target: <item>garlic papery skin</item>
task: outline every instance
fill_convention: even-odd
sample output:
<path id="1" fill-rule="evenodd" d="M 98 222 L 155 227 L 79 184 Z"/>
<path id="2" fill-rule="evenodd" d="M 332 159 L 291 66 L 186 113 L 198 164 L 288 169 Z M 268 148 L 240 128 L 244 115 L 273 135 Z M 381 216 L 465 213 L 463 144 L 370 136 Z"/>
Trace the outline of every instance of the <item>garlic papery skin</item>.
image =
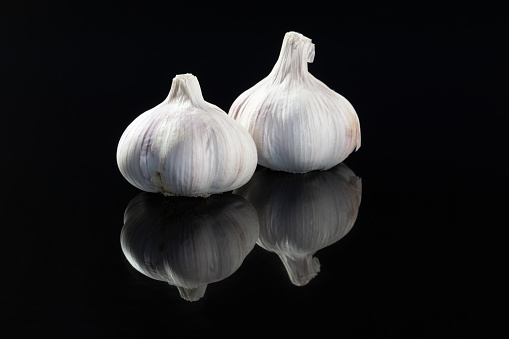
<path id="1" fill-rule="evenodd" d="M 233 102 L 228 114 L 247 129 L 256 143 L 258 155 L 258 164 L 271 169 L 295 173 L 303 173 L 315 170 L 326 170 L 342 162 L 348 155 L 361 146 L 360 123 L 356 112 L 348 100 L 328 87 L 308 72 L 307 63 L 313 61 L 315 53 L 314 45 L 309 38 L 295 32 L 288 32 L 284 38 L 279 58 L 270 74 L 254 86 L 243 93 Z"/>
<path id="2" fill-rule="evenodd" d="M 121 173 L 132 185 L 146 192 L 161 192 L 167 195 L 202 196 L 229 191 L 241 186 L 249 180 L 254 172 L 257 162 L 256 147 L 252 138 L 241 125 L 216 106 L 205 101 L 197 78 L 191 74 L 182 74 L 174 77 L 168 97 L 160 104 L 137 117 L 126 129 L 120 139 L 117 150 L 117 163 Z"/>
<path id="3" fill-rule="evenodd" d="M 260 234 L 257 243 L 260 247 L 277 254 L 282 261 L 292 283 L 297 286 L 307 285 L 320 271 L 319 259 L 313 256 L 318 250 L 331 245 L 344 237 L 352 228 L 357 218 L 361 201 L 362 191 L 362 183 L 360 178 L 344 164 L 340 164 L 328 170 L 302 174 L 292 174 L 264 169 L 256 172 L 251 180 L 244 186 L 233 192 L 242 196 L 256 208 L 260 221 Z"/>
<path id="4" fill-rule="evenodd" d="M 196 301 L 203 297 L 208 284 L 221 281 L 234 273 L 241 265 L 244 259 L 254 247 L 259 234 L 259 225 L 257 213 L 253 206 L 240 196 L 229 194 L 212 195 L 208 197 L 187 197 L 167 196 L 151 193 L 140 193 L 129 202 L 124 215 L 124 224 L 120 236 L 121 248 L 127 260 L 137 271 L 151 278 L 177 287 L 182 298 L 188 301 Z"/>

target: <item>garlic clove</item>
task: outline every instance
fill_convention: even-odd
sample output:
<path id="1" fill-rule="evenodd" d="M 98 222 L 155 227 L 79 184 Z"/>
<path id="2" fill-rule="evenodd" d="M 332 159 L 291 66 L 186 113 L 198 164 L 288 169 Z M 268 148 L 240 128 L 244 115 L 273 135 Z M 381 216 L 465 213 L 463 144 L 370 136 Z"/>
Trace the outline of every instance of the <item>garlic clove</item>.
<path id="1" fill-rule="evenodd" d="M 259 225 L 257 213 L 253 206 L 240 196 L 229 194 L 212 195 L 208 197 L 179 197 L 150 193 L 141 193 L 132 199 L 125 210 L 124 223 L 120 236 L 121 248 L 128 262 L 139 272 L 153 279 L 166 282 L 177 287 L 182 298 L 189 301 L 196 301 L 203 297 L 209 283 L 218 282 L 232 275 L 240 266 L 245 258 L 254 247 L 259 234 Z"/>
<path id="2" fill-rule="evenodd" d="M 260 247 L 275 253 L 279 256 L 285 267 L 292 283 L 297 286 L 306 285 L 320 270 L 320 262 L 313 256 L 317 251 L 333 244 L 341 239 L 352 229 L 357 217 L 362 195 L 362 183 L 355 173 L 344 164 L 340 164 L 331 169 L 324 171 L 301 174 L 292 174 L 264 169 L 256 172 L 251 180 L 244 186 L 233 192 L 242 196 L 256 208 L 260 219 L 260 234 L 257 243 Z"/>
<path id="3" fill-rule="evenodd" d="M 314 61 L 315 49 L 310 39 L 296 32 L 288 32 L 285 36 L 278 60 L 269 75 L 254 86 L 243 93 L 233 102 L 228 114 L 246 128 L 256 143 L 259 164 L 272 169 L 295 173 L 303 173 L 315 170 L 326 170 L 343 161 L 350 153 L 359 149 L 361 144 L 360 124 L 357 114 L 348 100 L 328 87 L 308 72 L 307 63 Z"/>
<path id="4" fill-rule="evenodd" d="M 125 130 L 119 142 L 117 150 L 117 163 L 121 173 L 132 185 L 146 192 L 161 192 L 167 195 L 202 196 L 230 191 L 243 185 L 250 179 L 256 167 L 257 161 L 256 147 L 251 137 L 241 125 L 216 106 L 206 102 L 203 98 L 197 78 L 191 74 L 182 74 L 174 77 L 168 98 L 160 104 L 137 117 Z"/>

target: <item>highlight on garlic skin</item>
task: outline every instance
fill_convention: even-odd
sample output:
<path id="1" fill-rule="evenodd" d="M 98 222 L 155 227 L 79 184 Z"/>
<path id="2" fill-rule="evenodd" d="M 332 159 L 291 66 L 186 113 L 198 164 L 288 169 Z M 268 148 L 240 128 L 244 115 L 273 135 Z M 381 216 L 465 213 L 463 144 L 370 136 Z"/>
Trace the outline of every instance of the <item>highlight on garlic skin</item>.
<path id="1" fill-rule="evenodd" d="M 338 241 L 346 235 L 352 228 L 356 220 L 361 200 L 362 190 L 361 179 L 355 175 L 353 171 L 343 164 L 339 164 L 335 167 L 326 171 L 315 172 L 303 174 L 293 174 L 273 171 L 266 169 L 255 172 L 253 178 L 244 186 L 233 192 L 242 196 L 256 208 L 260 219 L 260 234 L 257 244 L 268 251 L 276 253 L 283 263 L 291 281 L 294 285 L 301 286 L 308 284 L 317 274 L 320 270 L 320 262 L 314 255 L 317 251 Z"/>
<path id="2" fill-rule="evenodd" d="M 131 265 L 139 272 L 153 279 L 166 282 L 177 287 L 182 298 L 188 301 L 196 301 L 204 296 L 207 284 L 223 280 L 235 272 L 240 266 L 245 258 L 254 247 L 259 234 L 259 223 L 257 213 L 253 206 L 240 196 L 229 194 L 214 195 L 207 197 L 180 197 L 149 193 L 140 193 L 131 200 L 126 209 L 120 238 L 122 251 Z"/>
<path id="3" fill-rule="evenodd" d="M 307 63 L 313 62 L 315 51 L 314 45 L 309 38 L 295 32 L 287 32 L 284 38 L 279 58 L 270 74 L 254 86 L 243 93 L 233 102 L 228 114 L 248 130 L 256 144 L 259 164 L 270 169 L 296 173 L 303 173 L 315 170 L 326 170 L 342 162 L 348 155 L 361 147 L 360 123 L 354 108 L 345 98 L 328 87 L 308 72 Z"/>
<path id="4" fill-rule="evenodd" d="M 174 77 L 168 97 L 160 104 L 137 117 L 126 129 L 120 139 L 117 150 L 117 163 L 121 173 L 132 185 L 146 192 L 161 192 L 167 195 L 202 196 L 230 191 L 243 185 L 250 179 L 256 167 L 257 161 L 256 147 L 251 137 L 241 125 L 216 106 L 205 101 L 197 78 L 191 74 L 182 74 Z"/>

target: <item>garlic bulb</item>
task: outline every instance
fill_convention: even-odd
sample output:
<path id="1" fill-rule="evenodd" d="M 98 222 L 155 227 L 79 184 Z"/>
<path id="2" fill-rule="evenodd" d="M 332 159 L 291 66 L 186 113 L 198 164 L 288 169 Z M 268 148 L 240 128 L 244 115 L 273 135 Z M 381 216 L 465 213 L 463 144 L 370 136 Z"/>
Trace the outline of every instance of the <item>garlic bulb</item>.
<path id="1" fill-rule="evenodd" d="M 272 169 L 296 173 L 303 173 L 315 170 L 326 170 L 340 163 L 354 150 L 359 149 L 361 142 L 360 123 L 354 108 L 344 97 L 332 90 L 308 72 L 307 63 L 313 61 L 315 52 L 311 39 L 295 32 L 290 32 L 285 35 L 279 57 L 271 73 L 257 84 L 240 95 L 233 103 L 228 114 L 246 128 L 254 139 L 257 147 L 259 164 Z"/>
<path id="2" fill-rule="evenodd" d="M 166 282 L 177 287 L 183 299 L 194 302 L 204 296 L 207 284 L 223 280 L 235 272 L 255 245 L 259 232 L 258 216 L 253 206 L 240 196 L 229 194 L 213 195 L 209 197 L 166 197 L 160 194 L 142 193 L 131 200 L 125 212 L 124 223 L 121 233 L 121 246 L 124 254 L 131 265 L 139 272 L 153 279 Z"/>
<path id="3" fill-rule="evenodd" d="M 260 220 L 260 233 L 258 243 L 261 247 L 269 251 L 277 253 L 282 261 L 293 284 L 299 286 L 306 285 L 320 271 L 320 264 L 318 259 L 313 257 L 315 252 L 340 240 L 350 231 L 356 220 L 361 200 L 362 189 L 361 180 L 345 164 L 340 164 L 335 167 L 326 171 L 315 172 L 303 174 L 291 174 L 264 169 L 256 172 L 251 180 L 244 186 L 234 191 L 248 200 L 257 210 Z"/>
<path id="4" fill-rule="evenodd" d="M 119 142 L 117 152 L 117 163 L 121 173 L 135 187 L 148 192 L 161 192 L 167 195 L 202 196 L 229 191 L 241 186 L 249 180 L 254 172 L 257 162 L 256 147 L 250 135 L 241 126 L 218 107 L 207 102 L 203 98 L 198 80 L 191 73 L 175 76 L 168 96 L 165 101 L 137 117 L 126 129 Z"/>

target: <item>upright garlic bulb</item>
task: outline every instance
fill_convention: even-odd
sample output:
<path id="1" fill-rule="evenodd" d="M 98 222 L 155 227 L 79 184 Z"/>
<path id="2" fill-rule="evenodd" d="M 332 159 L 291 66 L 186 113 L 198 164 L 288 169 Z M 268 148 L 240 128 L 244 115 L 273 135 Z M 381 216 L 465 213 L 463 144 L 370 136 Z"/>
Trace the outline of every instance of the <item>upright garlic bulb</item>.
<path id="1" fill-rule="evenodd" d="M 360 122 L 354 108 L 344 97 L 332 90 L 308 72 L 307 63 L 313 61 L 315 52 L 310 39 L 296 32 L 290 32 L 285 35 L 279 57 L 271 73 L 253 87 L 241 94 L 234 102 L 228 113 L 249 131 L 257 146 L 259 164 L 272 169 L 296 173 L 302 173 L 314 170 L 326 170 L 340 163 L 353 151 L 358 149 L 361 144 Z"/>
<path id="2" fill-rule="evenodd" d="M 256 147 L 251 137 L 244 128 L 218 107 L 207 102 L 203 98 L 198 80 L 191 74 L 176 75 L 173 80 L 169 95 L 162 103 L 137 117 L 126 129 L 119 142 L 117 152 L 117 162 L 121 173 L 132 185 L 146 192 L 161 192 L 167 195 L 202 196 L 229 191 L 239 187 L 246 183 L 254 173 L 257 162 Z"/>

